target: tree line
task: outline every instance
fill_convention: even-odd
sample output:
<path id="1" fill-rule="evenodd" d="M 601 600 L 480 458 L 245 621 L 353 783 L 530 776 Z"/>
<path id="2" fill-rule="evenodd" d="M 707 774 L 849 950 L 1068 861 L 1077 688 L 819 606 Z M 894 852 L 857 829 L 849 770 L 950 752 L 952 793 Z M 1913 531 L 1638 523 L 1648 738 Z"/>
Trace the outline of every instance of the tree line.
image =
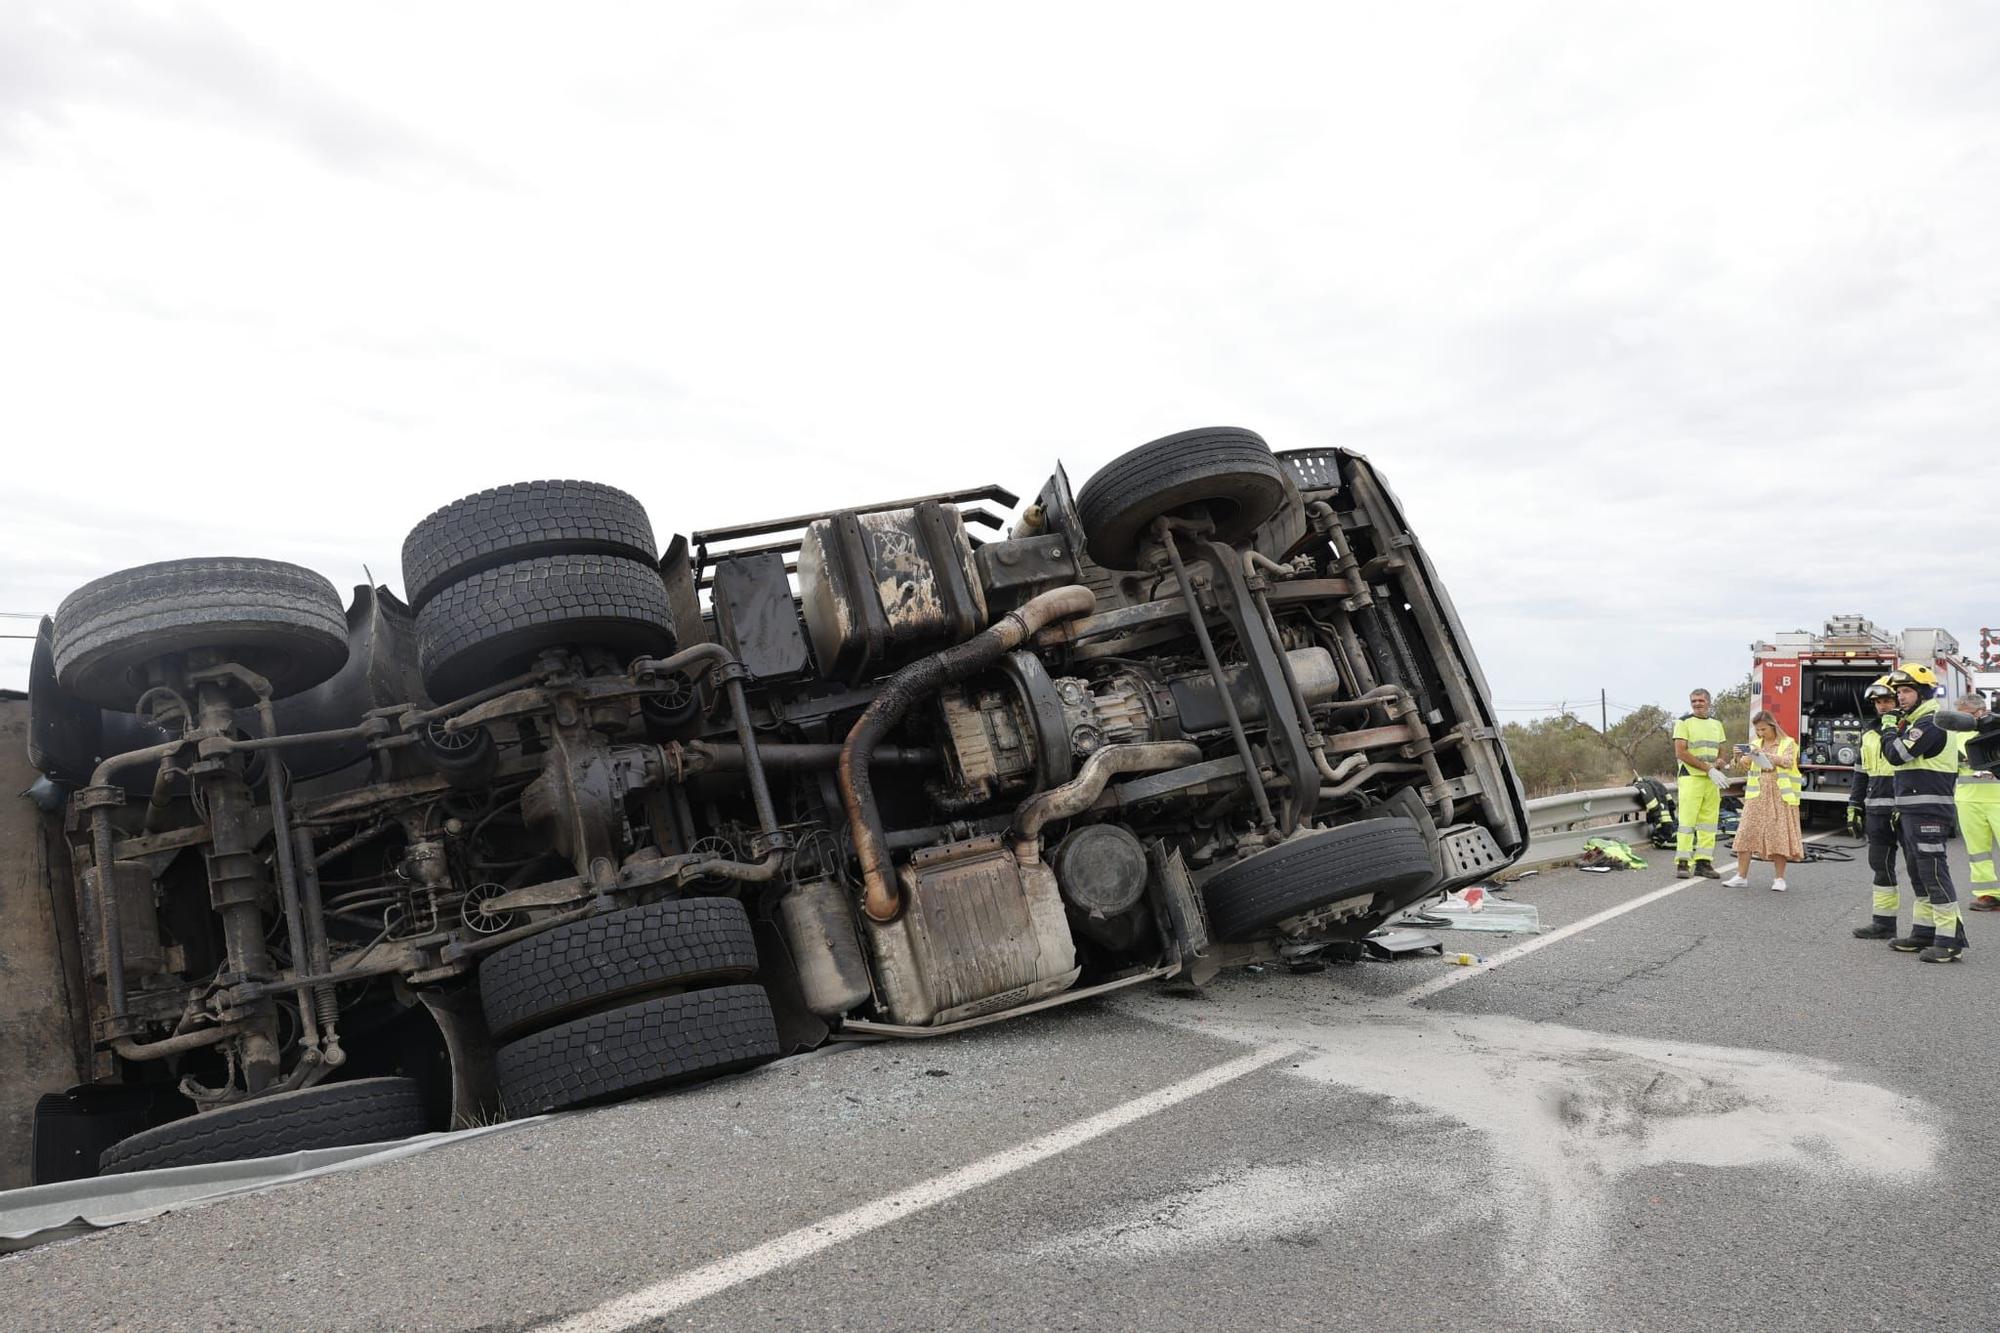
<path id="1" fill-rule="evenodd" d="M 1655 777 L 1671 782 L 1677 772 L 1670 732 L 1680 713 L 1647 704 L 1632 711 L 1603 731 L 1569 713 L 1528 723 L 1506 723 L 1502 738 L 1519 772 L 1529 798 L 1631 784 L 1635 775 Z M 1747 736 L 1751 695 L 1748 677 L 1733 687 L 1714 694 L 1714 713 L 1733 740 Z"/>

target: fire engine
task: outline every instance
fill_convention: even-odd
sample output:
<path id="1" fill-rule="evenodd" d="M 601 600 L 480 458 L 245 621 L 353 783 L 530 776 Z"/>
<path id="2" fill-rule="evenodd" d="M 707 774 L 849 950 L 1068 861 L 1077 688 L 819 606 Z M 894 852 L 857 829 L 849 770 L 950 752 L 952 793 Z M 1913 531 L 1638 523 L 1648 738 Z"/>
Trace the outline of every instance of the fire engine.
<path id="1" fill-rule="evenodd" d="M 1847 802 L 1860 754 L 1860 737 L 1873 713 L 1861 696 L 1867 685 L 1902 662 L 1923 662 L 1934 666 L 1945 701 L 1964 694 L 1973 687 L 1972 663 L 1961 654 L 1957 638 L 1935 627 L 1911 628 L 1891 634 L 1859 615 L 1835 615 L 1819 634 L 1803 631 L 1777 634 L 1772 642 L 1753 642 L 1752 711 L 1769 710 L 1783 731 L 1799 740 L 1806 810 Z"/>

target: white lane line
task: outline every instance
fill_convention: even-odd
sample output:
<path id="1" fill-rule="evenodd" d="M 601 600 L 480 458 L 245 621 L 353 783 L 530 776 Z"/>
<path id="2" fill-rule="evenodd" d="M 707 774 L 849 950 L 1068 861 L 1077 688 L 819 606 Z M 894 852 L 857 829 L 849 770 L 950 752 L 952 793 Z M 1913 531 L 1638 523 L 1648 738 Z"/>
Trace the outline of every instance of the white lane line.
<path id="1" fill-rule="evenodd" d="M 1480 963 L 1447 972 L 1400 994 L 1396 998 L 1408 1003 L 1415 1003 L 1437 993 L 1624 914 L 1697 885 L 1720 883 L 1699 878 L 1672 881 L 1666 886 L 1505 950 Z M 1803 839 L 1807 844 L 1832 835 L 1830 831 Z"/>
<path id="2" fill-rule="evenodd" d="M 1298 1052 L 1296 1045 L 1258 1047 L 1251 1053 L 1006 1150 L 618 1298 L 544 1327 L 542 1333 L 608 1333 L 664 1316 L 694 1302 L 788 1266 L 1026 1168 L 1243 1077 Z"/>

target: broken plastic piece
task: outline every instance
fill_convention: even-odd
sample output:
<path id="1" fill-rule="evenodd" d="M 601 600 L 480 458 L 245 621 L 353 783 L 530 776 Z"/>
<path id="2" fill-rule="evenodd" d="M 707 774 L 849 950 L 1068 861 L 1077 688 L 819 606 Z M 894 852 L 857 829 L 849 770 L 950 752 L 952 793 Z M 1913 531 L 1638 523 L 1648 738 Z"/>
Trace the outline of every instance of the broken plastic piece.
<path id="1" fill-rule="evenodd" d="M 1377 957 L 1392 959 L 1401 955 L 1433 950 L 1442 954 L 1444 945 L 1436 936 L 1422 931 L 1402 929 L 1382 929 L 1371 933 L 1365 940 L 1366 948 Z"/>
<path id="2" fill-rule="evenodd" d="M 1539 918 L 1536 906 L 1494 899 L 1486 902 L 1476 914 L 1461 903 L 1448 898 L 1440 902 L 1427 905 L 1423 910 L 1447 929 L 1510 933 L 1539 934 Z"/>

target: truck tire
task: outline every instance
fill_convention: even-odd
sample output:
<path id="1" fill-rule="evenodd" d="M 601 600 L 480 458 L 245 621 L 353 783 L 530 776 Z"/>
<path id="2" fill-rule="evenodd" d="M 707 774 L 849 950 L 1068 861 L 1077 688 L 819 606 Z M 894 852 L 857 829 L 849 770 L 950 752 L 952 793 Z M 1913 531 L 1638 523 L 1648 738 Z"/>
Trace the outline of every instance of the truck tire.
<path id="1" fill-rule="evenodd" d="M 1184 432 L 1150 442 L 1120 456 L 1096 472 L 1077 495 L 1077 508 L 1091 558 L 1110 570 L 1136 569 L 1149 526 L 1164 515 L 1205 510 L 1214 521 L 1216 539 L 1231 544 L 1249 537 L 1277 511 L 1287 496 L 1282 468 L 1261 436 L 1241 428 L 1211 427 Z"/>
<path id="2" fill-rule="evenodd" d="M 1378 818 L 1305 833 L 1232 864 L 1207 881 L 1201 888 L 1213 936 L 1225 942 L 1243 942 L 1260 936 L 1284 920 L 1361 894 L 1393 895 L 1422 885 L 1435 871 L 1419 827 L 1408 819 Z"/>
<path id="3" fill-rule="evenodd" d="M 384 1077 L 325 1084 L 226 1106 L 167 1123 L 119 1141 L 100 1155 L 100 1175 L 279 1155 L 298 1151 L 390 1141 L 429 1131 L 418 1084 L 407 1078 Z"/>
<path id="4" fill-rule="evenodd" d="M 619 557 L 562 555 L 540 557 L 497 566 L 445 587 L 417 615 L 419 661 L 425 684 L 434 700 L 447 701 L 521 673 L 544 648 L 567 646 L 602 648 L 624 657 L 671 652 L 676 641 L 664 584 L 651 566 Z"/>
<path id="5" fill-rule="evenodd" d="M 510 1114 L 520 1116 L 585 1105 L 745 1068 L 777 1056 L 779 1045 L 773 1011 L 762 987 L 745 983 L 656 998 L 575 1019 L 500 1047 L 495 1055 L 501 1096 Z"/>
<path id="6" fill-rule="evenodd" d="M 733 898 L 695 897 L 644 905 L 558 926 L 500 949 L 481 962 L 479 976 L 482 1003 L 489 1031 L 499 1039 L 565 1018 L 578 1011 L 669 987 L 746 980 L 755 974 L 758 960 L 750 919 L 742 903 Z"/>
<path id="7" fill-rule="evenodd" d="M 130 712 L 149 686 L 144 669 L 150 662 L 194 649 L 212 649 L 267 678 L 277 699 L 323 684 L 346 663 L 349 631 L 343 601 L 330 583 L 316 572 L 288 563 L 250 558 L 202 558 L 155 563 L 121 571 L 87 583 L 62 602 L 53 621 L 53 655 L 58 681 L 68 694 L 114 712 Z"/>
<path id="8" fill-rule="evenodd" d="M 447 585 L 500 565 L 544 555 L 607 555 L 653 564 L 658 556 L 650 522 L 641 502 L 624 491 L 599 483 L 569 480 L 549 480 L 517 483 L 485 490 L 442 507 L 418 523 L 407 536 L 402 549 L 402 567 L 408 604 L 417 612 Z"/>

